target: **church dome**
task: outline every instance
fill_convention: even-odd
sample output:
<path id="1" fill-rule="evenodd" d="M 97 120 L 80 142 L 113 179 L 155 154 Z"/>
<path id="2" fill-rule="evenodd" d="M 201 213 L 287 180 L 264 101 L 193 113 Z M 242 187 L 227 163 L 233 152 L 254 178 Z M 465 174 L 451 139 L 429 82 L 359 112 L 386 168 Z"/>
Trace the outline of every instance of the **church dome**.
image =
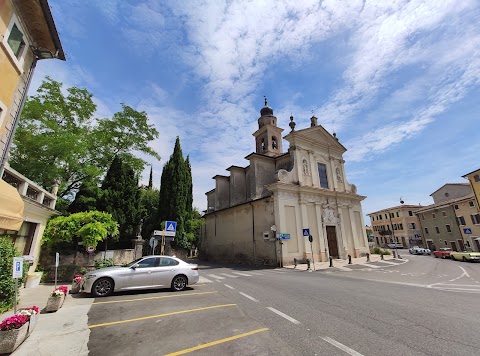
<path id="1" fill-rule="evenodd" d="M 273 115 L 273 109 L 267 105 L 263 107 L 260 111 L 261 116 Z"/>
<path id="2" fill-rule="evenodd" d="M 265 99 L 264 104 L 265 105 L 260 111 L 261 116 L 272 116 L 273 114 L 273 109 L 270 107 L 268 105 L 266 96 L 263 98 Z"/>

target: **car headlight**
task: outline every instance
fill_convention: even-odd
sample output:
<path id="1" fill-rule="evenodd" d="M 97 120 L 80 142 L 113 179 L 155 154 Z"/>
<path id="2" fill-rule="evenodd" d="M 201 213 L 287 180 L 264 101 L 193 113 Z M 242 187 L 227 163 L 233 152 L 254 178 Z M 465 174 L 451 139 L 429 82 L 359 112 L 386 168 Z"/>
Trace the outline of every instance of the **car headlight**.
<path id="1" fill-rule="evenodd" d="M 87 279 L 95 278 L 97 276 L 95 275 L 85 275 L 84 278 Z"/>

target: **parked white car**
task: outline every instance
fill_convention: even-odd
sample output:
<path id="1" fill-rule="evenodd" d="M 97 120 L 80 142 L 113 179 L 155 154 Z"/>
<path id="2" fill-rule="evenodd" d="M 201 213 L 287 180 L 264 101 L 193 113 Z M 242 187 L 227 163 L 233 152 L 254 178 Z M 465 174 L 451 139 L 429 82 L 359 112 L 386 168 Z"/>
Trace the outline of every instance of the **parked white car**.
<path id="1" fill-rule="evenodd" d="M 415 246 L 409 249 L 410 254 L 419 255 L 431 255 L 431 250 L 427 248 L 423 248 L 418 246 Z"/>
<path id="2" fill-rule="evenodd" d="M 180 259 L 175 257 L 165 256 L 145 256 L 124 266 L 119 266 L 103 268 L 84 274 L 80 291 L 93 294 L 96 297 L 102 297 L 110 295 L 115 291 L 135 290 L 161 288 L 170 288 L 174 291 L 180 291 L 186 288 L 186 286 L 197 283 L 199 279 L 198 265 L 187 263 Z"/>

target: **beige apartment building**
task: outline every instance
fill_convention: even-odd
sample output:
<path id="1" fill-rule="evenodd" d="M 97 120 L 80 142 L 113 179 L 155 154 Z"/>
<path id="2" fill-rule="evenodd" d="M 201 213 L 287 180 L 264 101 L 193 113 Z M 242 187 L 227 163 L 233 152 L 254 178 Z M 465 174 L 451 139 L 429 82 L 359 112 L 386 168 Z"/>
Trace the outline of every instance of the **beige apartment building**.
<path id="1" fill-rule="evenodd" d="M 480 205 L 480 169 L 471 172 L 463 176 L 463 178 L 469 179 L 469 183 L 474 193 L 476 201 L 477 207 L 479 207 Z"/>
<path id="2" fill-rule="evenodd" d="M 27 255 L 37 261 L 40 249 L 41 238 L 48 218 L 55 214 L 56 192 L 48 192 L 18 172 L 8 166 L 9 151 L 32 78 L 37 62 L 44 59 L 55 59 L 66 60 L 47 0 L 0 0 L 0 162 L 0 238 L 10 238 L 20 254 Z"/>
<path id="3" fill-rule="evenodd" d="M 423 244 L 421 227 L 415 212 L 423 206 L 420 205 L 401 205 L 381 210 L 367 214 L 370 217 L 374 243 L 379 246 L 385 246 L 389 243 L 393 242 L 397 242 L 402 244 L 404 248 L 409 248 L 413 246 L 422 246 Z"/>
<path id="4" fill-rule="evenodd" d="M 480 251 L 480 215 L 475 196 L 469 183 L 447 183 L 432 194 L 435 203 L 425 207 L 416 211 L 420 221 L 426 245 L 436 249 L 443 247 L 448 247 L 455 251 Z"/>

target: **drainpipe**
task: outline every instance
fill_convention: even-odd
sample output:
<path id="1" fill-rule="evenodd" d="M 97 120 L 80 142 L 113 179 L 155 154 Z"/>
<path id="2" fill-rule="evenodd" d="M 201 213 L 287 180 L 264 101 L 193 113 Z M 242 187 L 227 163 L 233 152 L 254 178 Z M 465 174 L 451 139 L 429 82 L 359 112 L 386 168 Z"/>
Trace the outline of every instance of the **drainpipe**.
<path id="1" fill-rule="evenodd" d="M 251 202 L 249 203 L 252 209 L 252 235 L 253 249 L 253 253 L 254 265 L 256 265 L 256 248 L 255 231 L 255 227 L 254 210 L 253 203 Z"/>

